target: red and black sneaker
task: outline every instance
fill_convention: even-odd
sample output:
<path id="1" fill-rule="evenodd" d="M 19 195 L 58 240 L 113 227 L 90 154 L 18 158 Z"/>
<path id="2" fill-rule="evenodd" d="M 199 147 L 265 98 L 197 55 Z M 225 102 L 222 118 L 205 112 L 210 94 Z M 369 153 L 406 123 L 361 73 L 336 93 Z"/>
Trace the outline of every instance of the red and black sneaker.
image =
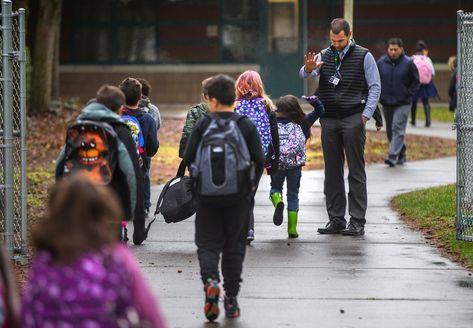
<path id="1" fill-rule="evenodd" d="M 123 244 L 127 244 L 128 240 L 129 240 L 128 237 L 127 231 L 128 233 L 127 226 L 127 222 L 124 220 L 122 220 L 121 223 L 121 227 L 120 240 Z"/>
<path id="2" fill-rule="evenodd" d="M 207 282 L 204 286 L 205 298 L 204 312 L 206 317 L 210 322 L 216 320 L 219 314 L 219 308 L 218 304 L 220 293 L 219 282 L 216 280 L 211 279 L 213 278 L 208 278 Z"/>
<path id="3" fill-rule="evenodd" d="M 236 297 L 234 296 L 225 296 L 224 300 L 224 304 L 225 312 L 227 318 L 236 318 L 240 317 L 240 310 L 238 302 Z"/>

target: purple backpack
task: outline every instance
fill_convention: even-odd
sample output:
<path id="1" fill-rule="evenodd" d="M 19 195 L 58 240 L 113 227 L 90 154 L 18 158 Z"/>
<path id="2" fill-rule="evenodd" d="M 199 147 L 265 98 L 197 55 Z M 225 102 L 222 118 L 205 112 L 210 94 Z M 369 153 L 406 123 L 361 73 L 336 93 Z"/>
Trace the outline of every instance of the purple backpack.
<path id="1" fill-rule="evenodd" d="M 254 123 L 260 135 L 263 148 L 264 155 L 266 156 L 269 151 L 270 145 L 272 141 L 270 125 L 268 112 L 266 107 L 262 101 L 262 98 L 255 98 L 253 99 L 242 99 L 239 104 L 235 110 L 238 114 L 246 116 Z"/>
<path id="2" fill-rule="evenodd" d="M 279 169 L 290 169 L 304 165 L 306 160 L 306 154 L 305 147 L 306 139 L 304 134 L 300 125 L 292 122 L 287 123 L 278 123 L 278 129 L 280 146 Z"/>

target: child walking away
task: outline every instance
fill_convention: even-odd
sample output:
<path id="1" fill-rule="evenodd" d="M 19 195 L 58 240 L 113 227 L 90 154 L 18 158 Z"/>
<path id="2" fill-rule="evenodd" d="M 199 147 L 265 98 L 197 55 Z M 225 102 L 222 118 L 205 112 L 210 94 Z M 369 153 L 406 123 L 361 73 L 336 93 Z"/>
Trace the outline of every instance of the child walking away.
<path id="1" fill-rule="evenodd" d="M 429 103 L 429 99 L 438 96 L 438 92 L 433 80 L 435 74 L 435 70 L 432 62 L 428 55 L 428 49 L 426 43 L 420 40 L 416 44 L 415 53 L 412 58 L 419 72 L 419 80 L 421 84 L 420 88 L 413 97 L 411 111 L 411 123 L 414 127 L 416 124 L 416 119 L 417 103 L 420 98 L 422 102 L 425 114 L 425 127 L 430 127 L 431 123 L 431 108 Z"/>
<path id="2" fill-rule="evenodd" d="M 137 245 L 141 244 L 147 237 L 147 231 L 145 224 L 143 201 L 143 180 L 138 158 L 136 147 L 129 128 L 120 118 L 121 110 L 125 102 L 125 96 L 121 90 L 114 86 L 104 85 L 97 91 L 96 98 L 90 101 L 79 115 L 75 123 L 68 128 L 66 143 L 57 159 L 56 178 L 61 178 L 79 171 L 94 177 L 97 183 L 109 185 L 119 196 L 126 221 L 133 220 L 134 225 L 133 242 Z M 122 230 L 122 240 L 127 241 L 126 226 Z"/>
<path id="3" fill-rule="evenodd" d="M 122 111 L 122 119 L 129 125 L 136 142 L 142 165 L 143 177 L 149 176 L 150 164 L 150 160 L 156 153 L 159 147 L 159 142 L 157 136 L 156 124 L 151 115 L 139 109 L 139 105 L 142 95 L 142 88 L 140 83 L 135 78 L 126 78 L 119 86 L 125 95 L 125 105 Z M 145 195 L 144 202 L 144 207 L 146 215 L 149 213 L 149 209 L 151 205 L 149 198 Z"/>
<path id="4" fill-rule="evenodd" d="M 225 291 L 224 304 L 226 317 L 233 318 L 240 316 L 240 310 L 237 299 L 240 286 L 242 267 L 246 249 L 246 234 L 248 230 L 248 220 L 250 213 L 250 202 L 255 172 L 260 175 L 264 164 L 264 156 L 258 131 L 249 118 L 234 113 L 235 84 L 233 79 L 225 75 L 217 75 L 206 82 L 204 89 L 210 112 L 199 120 L 193 130 L 185 151 L 183 161 L 190 168 L 191 176 L 196 180 L 195 189 L 197 201 L 195 226 L 196 230 L 195 237 L 202 281 L 204 285 L 205 302 L 204 311 L 206 318 L 211 321 L 216 320 L 219 314 L 218 304 L 220 293 L 219 264 L 220 254 L 222 254 L 222 271 Z"/>
<path id="5" fill-rule="evenodd" d="M 156 302 L 147 285 L 130 250 L 116 240 L 116 233 L 120 224 L 118 218 L 123 216 L 116 196 L 105 186 L 98 186 L 86 176 L 79 172 L 57 183 L 51 192 L 45 216 L 33 233 L 32 237 L 36 252 L 32 262 L 22 300 L 22 327 L 164 327 Z"/>
<path id="6" fill-rule="evenodd" d="M 161 117 L 160 112 L 158 108 L 155 104 L 151 103 L 149 96 L 152 90 L 150 83 L 146 80 L 142 78 L 137 78 L 138 82 L 142 85 L 142 97 L 139 104 L 139 108 L 143 111 L 151 115 L 154 120 L 156 124 L 156 132 L 158 132 L 160 128 L 161 124 Z"/>
<path id="7" fill-rule="evenodd" d="M 270 198 L 275 208 L 273 219 L 274 225 L 281 225 L 283 221 L 283 216 L 284 206 L 282 193 L 285 179 L 287 183 L 287 196 L 288 234 L 289 238 L 298 238 L 297 225 L 299 206 L 299 198 L 298 198 L 300 183 L 302 166 L 305 165 L 306 157 L 306 151 L 305 146 L 306 142 L 310 137 L 310 128 L 320 116 L 324 113 L 324 109 L 323 105 L 317 96 L 303 97 L 314 107 L 313 111 L 306 115 L 302 110 L 296 97 L 291 95 L 280 97 L 276 104 L 280 147 L 279 170 L 271 172 L 271 183 Z"/>
<path id="8" fill-rule="evenodd" d="M 151 92 L 151 86 L 147 80 L 138 77 L 137 81 L 141 83 L 142 89 L 142 97 L 139 104 L 139 108 L 145 113 L 148 113 L 154 120 L 156 125 L 156 129 L 155 133 L 159 144 L 158 132 L 161 125 L 161 118 L 160 113 L 158 107 L 151 103 L 149 96 Z M 147 156 L 143 156 L 144 166 L 148 168 L 144 173 L 144 198 L 145 208 L 147 209 L 147 213 L 149 213 L 149 208 L 151 205 L 151 182 L 150 178 L 151 158 L 153 157 Z"/>
<path id="9" fill-rule="evenodd" d="M 183 158 L 185 150 L 188 140 L 197 121 L 208 112 L 208 106 L 205 99 L 205 95 L 203 90 L 205 83 L 211 78 L 207 78 L 202 81 L 202 102 L 191 107 L 187 114 L 185 123 L 183 127 L 181 138 L 179 146 L 179 157 Z"/>
<path id="10" fill-rule="evenodd" d="M 258 72 L 252 71 L 246 71 L 238 77 L 236 84 L 236 95 L 238 103 L 235 111 L 239 114 L 249 117 L 256 127 L 260 136 L 263 151 L 265 158 L 265 167 L 269 173 L 278 169 L 279 151 L 278 128 L 275 114 L 272 110 L 274 106 L 271 100 L 265 92 L 262 80 Z M 253 212 L 255 203 L 254 198 L 261 178 L 262 173 L 256 176 L 255 188 L 253 192 L 250 205 L 251 209 L 248 234 L 246 239 L 249 245 L 254 239 L 254 216 Z"/>

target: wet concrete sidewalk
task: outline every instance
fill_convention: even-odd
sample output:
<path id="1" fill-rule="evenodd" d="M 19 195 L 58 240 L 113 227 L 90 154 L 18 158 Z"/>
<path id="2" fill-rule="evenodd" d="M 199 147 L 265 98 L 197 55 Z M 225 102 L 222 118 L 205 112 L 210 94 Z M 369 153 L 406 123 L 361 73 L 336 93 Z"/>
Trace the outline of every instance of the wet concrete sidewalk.
<path id="1" fill-rule="evenodd" d="M 390 200 L 394 195 L 416 189 L 453 183 L 455 179 L 455 157 L 436 160 L 409 162 L 403 166 L 389 168 L 384 165 L 372 165 L 367 167 L 369 202 L 365 237 L 358 237 L 317 235 L 316 229 L 325 225 L 327 220 L 323 192 L 323 171 L 304 171 L 301 182 L 299 238 L 295 241 L 287 239 L 285 221 L 280 228 L 272 224 L 272 207 L 268 198 L 269 188 L 269 176 L 263 176 L 256 199 L 256 234 L 254 244 L 247 249 L 247 257 L 244 264 L 243 283 L 239 298 L 242 318 L 230 320 L 224 318 L 223 311 L 216 324 L 207 324 L 203 312 L 203 295 L 194 240 L 194 218 L 177 224 L 166 225 L 160 216 L 144 246 L 132 247 L 153 290 L 158 297 L 169 327 L 377 327 L 473 327 L 473 278 L 467 270 L 443 257 L 420 233 L 410 230 L 389 207 Z M 161 187 L 157 186 L 153 188 L 153 200 L 157 199 Z"/>

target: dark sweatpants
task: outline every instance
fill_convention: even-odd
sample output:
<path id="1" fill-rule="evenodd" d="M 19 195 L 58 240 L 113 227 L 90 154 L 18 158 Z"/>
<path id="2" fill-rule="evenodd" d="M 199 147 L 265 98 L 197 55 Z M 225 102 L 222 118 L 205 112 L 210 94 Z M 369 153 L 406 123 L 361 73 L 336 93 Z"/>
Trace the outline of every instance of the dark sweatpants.
<path id="1" fill-rule="evenodd" d="M 344 178 L 344 165 L 346 156 L 349 171 L 348 178 L 349 189 L 348 196 L 348 210 L 351 218 L 356 219 L 361 223 L 365 224 L 365 216 L 367 205 L 367 196 L 366 179 L 364 155 L 364 149 L 366 137 L 365 127 L 362 121 L 361 112 L 344 118 L 320 118 L 321 130 L 321 137 L 325 166 L 325 172 L 324 191 L 326 198 L 326 206 L 328 214 L 330 220 L 334 220 L 341 223 L 346 222 L 345 218 L 346 206 L 346 198 Z"/>
<path id="2" fill-rule="evenodd" d="M 245 255 L 246 247 L 246 238 L 248 229 L 249 213 L 250 206 L 248 197 L 238 202 L 231 206 L 224 207 L 199 203 L 197 206 L 195 224 L 196 228 L 195 241 L 198 248 L 197 253 L 200 264 L 202 281 L 205 283 L 209 277 L 213 279 L 219 279 L 219 266 L 220 254 L 222 254 L 222 273 L 224 282 L 223 286 L 227 296 L 237 296 L 239 291 L 241 279 L 242 267 Z"/>

